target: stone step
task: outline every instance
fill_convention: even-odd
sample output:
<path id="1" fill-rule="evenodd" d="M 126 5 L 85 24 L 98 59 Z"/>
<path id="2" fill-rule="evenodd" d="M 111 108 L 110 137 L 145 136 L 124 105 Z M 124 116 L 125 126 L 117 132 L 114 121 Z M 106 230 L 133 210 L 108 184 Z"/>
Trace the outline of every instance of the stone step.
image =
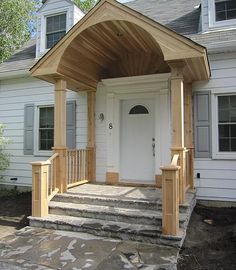
<path id="1" fill-rule="evenodd" d="M 160 199 L 156 200 L 131 199 L 125 198 L 119 198 L 99 196 L 94 196 L 86 195 L 71 193 L 67 193 L 61 194 L 57 194 L 53 199 L 53 201 L 64 202 L 68 203 L 83 204 L 97 205 L 104 206 L 109 206 L 123 208 L 133 208 L 155 210 L 161 210 L 162 208 L 162 202 Z M 183 205 L 182 206 L 181 204 L 179 209 L 180 213 L 185 213 L 190 205 L 187 203 Z"/>
<path id="2" fill-rule="evenodd" d="M 60 215 L 71 216 L 105 220 L 109 221 L 120 222 L 125 222 L 135 224 L 148 225 L 152 225 L 161 226 L 162 222 L 162 213 L 159 211 L 150 210 L 146 210 L 134 208 L 121 208 L 117 207 L 96 205 L 80 204 L 51 201 L 49 204 L 49 214 Z M 184 223 L 186 219 L 186 215 L 180 213 L 180 226 L 184 226 Z"/>
<path id="3" fill-rule="evenodd" d="M 44 218 L 32 217 L 28 217 L 30 222 L 30 226 L 47 228 L 54 229 L 71 231 L 84 232 L 90 233 L 95 235 L 113 238 L 117 238 L 125 240 L 129 240 L 138 241 L 155 244 L 159 244 L 171 246 L 180 247 L 184 238 L 184 230 L 180 230 L 180 234 L 174 237 L 172 236 L 163 236 L 161 233 L 161 226 L 148 225 L 132 224 L 125 222 L 117 222 L 97 219 L 69 216 L 55 215 L 51 214 Z"/>

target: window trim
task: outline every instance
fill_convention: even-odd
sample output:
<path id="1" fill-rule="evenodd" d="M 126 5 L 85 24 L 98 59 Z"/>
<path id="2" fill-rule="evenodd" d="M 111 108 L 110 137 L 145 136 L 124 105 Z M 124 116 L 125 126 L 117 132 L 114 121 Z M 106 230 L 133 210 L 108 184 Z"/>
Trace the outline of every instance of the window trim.
<path id="1" fill-rule="evenodd" d="M 69 28 L 69 13 L 70 9 L 68 8 L 60 8 L 62 9 L 57 9 L 53 14 L 52 11 L 49 11 L 42 13 L 40 20 L 41 22 L 41 33 L 40 50 L 40 54 L 43 54 L 49 51 L 51 49 L 47 49 L 46 46 L 46 25 L 47 17 L 60 15 L 62 14 L 66 14 L 66 33 L 68 32 Z"/>
<path id="2" fill-rule="evenodd" d="M 37 103 L 39 104 L 35 104 L 35 111 L 34 132 L 35 136 L 34 147 L 34 156 L 51 156 L 53 152 L 52 150 L 39 150 L 39 122 L 40 108 L 53 107 L 54 107 L 54 104 L 52 103 Z"/>
<path id="3" fill-rule="evenodd" d="M 209 26 L 210 28 L 223 27 L 232 27 L 232 26 L 236 27 L 236 19 L 227 20 L 217 21 L 216 20 L 215 0 L 208 0 L 208 5 L 209 11 L 208 9 L 209 22 Z"/>
<path id="4" fill-rule="evenodd" d="M 221 96 L 229 96 L 236 95 L 236 93 L 234 92 L 221 92 L 219 93 L 212 93 L 212 137 L 212 158 L 215 159 L 236 159 L 236 152 L 225 152 L 219 151 L 219 140 L 218 117 L 218 97 Z"/>

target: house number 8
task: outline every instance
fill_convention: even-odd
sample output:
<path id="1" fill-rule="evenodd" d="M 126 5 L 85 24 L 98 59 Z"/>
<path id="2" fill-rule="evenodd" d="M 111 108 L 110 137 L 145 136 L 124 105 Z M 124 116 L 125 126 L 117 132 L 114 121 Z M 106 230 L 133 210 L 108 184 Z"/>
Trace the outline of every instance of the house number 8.
<path id="1" fill-rule="evenodd" d="M 113 127 L 112 123 L 109 123 L 109 129 L 113 129 Z"/>

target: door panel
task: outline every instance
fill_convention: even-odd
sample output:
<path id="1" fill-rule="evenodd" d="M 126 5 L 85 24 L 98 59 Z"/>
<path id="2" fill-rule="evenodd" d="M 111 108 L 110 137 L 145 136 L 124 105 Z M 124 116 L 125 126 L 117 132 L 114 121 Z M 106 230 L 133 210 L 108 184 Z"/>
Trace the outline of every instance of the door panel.
<path id="1" fill-rule="evenodd" d="M 121 180 L 126 180 L 128 181 L 141 183 L 154 182 L 154 178 L 155 172 L 154 168 L 155 156 L 155 129 L 154 122 L 155 124 L 154 113 L 154 100 L 138 99 L 136 100 L 125 100 L 121 101 L 121 158 L 120 162 L 121 166 Z"/>

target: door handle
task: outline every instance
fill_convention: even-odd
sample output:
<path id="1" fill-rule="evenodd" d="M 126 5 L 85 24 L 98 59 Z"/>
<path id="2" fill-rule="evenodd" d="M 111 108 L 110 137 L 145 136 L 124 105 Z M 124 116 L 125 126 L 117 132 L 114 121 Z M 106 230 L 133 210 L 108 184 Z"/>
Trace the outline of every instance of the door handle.
<path id="1" fill-rule="evenodd" d="M 153 141 L 152 146 L 153 157 L 155 157 L 155 141 L 154 143 Z"/>

